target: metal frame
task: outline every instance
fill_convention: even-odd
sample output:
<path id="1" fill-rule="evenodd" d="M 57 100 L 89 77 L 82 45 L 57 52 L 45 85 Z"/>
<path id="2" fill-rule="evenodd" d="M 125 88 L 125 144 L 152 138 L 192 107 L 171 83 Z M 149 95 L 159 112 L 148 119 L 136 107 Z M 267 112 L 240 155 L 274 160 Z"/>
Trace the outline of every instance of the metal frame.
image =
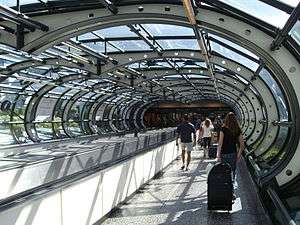
<path id="1" fill-rule="evenodd" d="M 244 47 L 249 50 L 256 53 L 260 59 L 264 62 L 265 67 L 269 68 L 275 80 L 282 89 L 283 93 L 286 97 L 287 104 L 291 123 L 289 139 L 286 144 L 289 148 L 282 162 L 277 165 L 267 174 L 262 177 L 261 183 L 267 183 L 276 176 L 279 186 L 293 179 L 294 176 L 287 176 L 284 172 L 284 168 L 289 167 L 298 172 L 297 161 L 297 156 L 300 134 L 299 115 L 298 117 L 299 107 L 300 91 L 295 88 L 299 86 L 300 80 L 295 78 L 291 68 L 295 68 L 296 71 L 300 69 L 299 64 L 285 46 L 289 46 L 289 42 L 284 43 L 284 46 L 277 50 L 276 53 L 269 51 L 270 44 L 275 36 L 275 31 L 274 27 L 268 25 L 248 15 L 237 10 L 232 7 L 225 6 L 224 9 L 209 9 L 206 7 L 199 8 L 199 13 L 196 19 L 200 21 L 198 26 L 206 32 L 214 33 Z M 137 6 L 118 6 L 120 14 L 116 16 L 112 15 L 107 9 L 98 9 L 66 13 L 64 19 L 64 23 L 58 23 L 60 17 L 54 20 L 49 19 L 49 27 L 54 27 L 54 29 L 43 35 L 39 32 L 30 33 L 26 34 L 26 40 L 30 40 L 37 39 L 29 43 L 25 43 L 24 49 L 30 53 L 40 51 L 66 40 L 71 37 L 89 31 L 101 28 L 133 23 L 150 22 L 155 22 L 188 26 L 187 22 L 184 18 L 184 14 L 181 6 L 176 1 L 171 10 L 166 8 L 166 4 L 148 4 L 142 5 L 144 11 L 140 12 Z M 75 67 L 89 71 L 93 71 L 93 75 L 99 73 L 99 66 L 83 64 L 77 63 Z M 263 92 L 263 96 L 272 96 L 269 91 L 261 90 L 259 88 L 264 86 L 259 78 L 251 81 L 252 85 Z M 123 54 L 119 54 L 120 56 L 115 59 L 120 67 L 129 64 Z M 116 71 L 117 66 L 105 64 L 101 68 L 102 72 Z M 275 108 L 266 110 L 268 122 L 278 113 Z M 3 36 L 7 43 L 13 45 L 15 40 L 6 37 L 12 37 L 7 31 Z M 216 56 L 212 56 L 210 60 L 216 64 L 222 65 L 221 59 Z M 224 6 L 219 1 L 213 0 L 208 3 L 217 7 Z M 86 20 L 87 13 L 104 16 Z M 70 20 L 72 15 L 74 23 L 64 27 Z M 250 35 L 245 34 L 245 30 L 250 30 Z M 60 28 L 52 26 L 55 22 Z M 102 79 L 111 77 L 101 75 Z M 262 105 L 259 99 L 257 105 Z M 246 19 L 253 20 L 246 23 Z M 67 62 L 61 62 L 68 66 Z M 96 23 L 101 21 L 101 25 Z M 235 24 L 234 28 L 230 24 Z M 126 53 L 126 57 L 131 54 Z M 38 17 L 34 18 L 38 21 Z M 236 14 L 234 17 L 232 13 Z"/>

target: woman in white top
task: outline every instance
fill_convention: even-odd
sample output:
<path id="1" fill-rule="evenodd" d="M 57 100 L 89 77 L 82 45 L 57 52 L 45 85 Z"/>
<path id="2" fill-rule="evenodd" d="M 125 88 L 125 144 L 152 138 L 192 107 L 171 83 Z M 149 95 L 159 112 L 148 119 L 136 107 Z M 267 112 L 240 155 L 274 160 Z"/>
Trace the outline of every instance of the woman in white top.
<path id="1" fill-rule="evenodd" d="M 211 120 L 209 118 L 205 118 L 207 119 L 202 123 L 200 130 L 199 138 L 200 137 L 204 138 L 203 139 L 204 151 L 204 157 L 207 158 L 208 158 L 208 150 L 210 146 L 212 134 L 214 127 L 212 124 Z"/>

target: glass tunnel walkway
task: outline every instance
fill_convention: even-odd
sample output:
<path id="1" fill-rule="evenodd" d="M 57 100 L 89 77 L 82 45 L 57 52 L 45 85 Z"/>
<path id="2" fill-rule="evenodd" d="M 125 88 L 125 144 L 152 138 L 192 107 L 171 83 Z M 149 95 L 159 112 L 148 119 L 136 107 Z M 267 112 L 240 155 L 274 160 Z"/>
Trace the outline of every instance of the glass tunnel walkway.
<path id="1" fill-rule="evenodd" d="M 155 187 L 166 180 L 171 179 L 179 189 L 191 195 L 180 195 L 168 200 L 168 193 L 162 192 L 162 210 L 170 209 L 168 222 L 179 223 L 190 217 L 191 212 L 208 223 L 216 222 L 219 218 L 209 214 L 197 203 L 206 201 L 200 195 L 205 183 L 197 190 L 196 185 L 204 180 L 206 175 L 201 173 L 205 164 L 197 151 L 192 172 L 179 174 L 175 169 L 178 152 L 174 145 L 174 131 L 183 114 L 207 116 L 214 120 L 215 115 L 233 111 L 237 115 L 246 144 L 238 180 L 242 210 L 235 206 L 235 212 L 223 218 L 229 223 L 240 224 L 236 216 L 246 218 L 252 213 L 257 214 L 258 223 L 263 221 L 261 213 L 265 211 L 272 225 L 291 225 L 300 224 L 300 63 L 300 0 L 96 0 L 0 0 L 0 224 L 11 225 L 53 225 L 98 224 L 108 215 L 113 216 L 103 223 L 118 223 L 120 215 L 139 215 L 154 213 L 160 206 L 154 206 L 150 212 L 139 212 L 139 205 L 156 192 Z M 173 162 L 161 178 L 150 180 Z M 112 210 L 124 201 L 131 203 L 116 211 Z M 145 197 L 140 194 L 128 200 L 142 186 Z M 179 215 L 171 203 L 186 211 Z M 249 202 L 252 198 L 257 200 L 257 206 Z M 248 183 L 253 185 L 248 195 Z M 183 205 L 192 200 L 195 204 Z M 76 206 L 73 201 L 82 203 Z"/>

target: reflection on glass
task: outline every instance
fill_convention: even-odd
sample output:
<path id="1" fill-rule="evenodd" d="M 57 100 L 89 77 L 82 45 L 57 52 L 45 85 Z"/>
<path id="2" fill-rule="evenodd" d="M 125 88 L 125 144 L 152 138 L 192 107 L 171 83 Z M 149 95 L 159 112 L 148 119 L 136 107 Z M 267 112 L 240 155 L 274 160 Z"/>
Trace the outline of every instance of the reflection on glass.
<path id="1" fill-rule="evenodd" d="M 238 50 L 258 60 L 259 58 L 255 54 L 241 46 L 234 43 L 228 40 L 218 36 L 216 35 L 210 34 L 208 35 L 232 47 L 233 48 Z"/>
<path id="2" fill-rule="evenodd" d="M 79 136 L 83 134 L 80 128 L 80 122 L 78 121 L 71 121 L 71 120 L 67 122 L 67 124 L 69 131 L 73 134 L 71 135 L 78 136 Z"/>
<path id="3" fill-rule="evenodd" d="M 248 68 L 253 71 L 256 71 L 259 65 L 251 60 L 225 47 L 214 42 L 211 42 L 211 46 L 212 50 L 220 54 L 225 57 L 230 59 Z M 238 70 L 237 72 L 239 72 Z"/>
<path id="4" fill-rule="evenodd" d="M 57 99 L 49 98 L 43 98 L 40 102 L 37 109 L 35 121 L 37 122 L 46 121 L 50 121 L 51 119 L 52 113 L 54 109 L 55 105 L 57 101 Z"/>
<path id="5" fill-rule="evenodd" d="M 180 26 L 164 24 L 142 24 L 143 27 L 150 33 L 154 36 L 164 36 L 168 35 L 173 36 L 187 36 L 194 35 L 193 29 L 191 28 Z"/>
<path id="6" fill-rule="evenodd" d="M 267 166 L 270 167 L 274 165 L 282 159 L 286 152 L 285 151 L 281 151 L 283 148 L 283 146 L 288 135 L 289 128 L 287 127 L 280 127 L 277 138 L 275 141 L 275 143 L 270 147 L 266 153 L 261 156 L 263 162 L 267 162 Z"/>
<path id="7" fill-rule="evenodd" d="M 290 34 L 294 40 L 298 43 L 299 46 L 300 44 L 300 23 L 298 20 L 292 29 L 291 28 Z"/>
<path id="8" fill-rule="evenodd" d="M 88 46 L 88 47 L 93 49 L 94 51 L 104 53 L 105 51 L 105 42 L 91 42 L 83 44 L 87 46 Z M 106 42 L 106 52 L 116 52 L 120 51 L 120 50 L 116 48 L 112 45 L 111 46 L 110 42 Z"/>
<path id="9" fill-rule="evenodd" d="M 296 7 L 299 2 L 299 0 L 276 0 L 282 2 L 289 5 L 293 7 Z"/>
<path id="10" fill-rule="evenodd" d="M 35 126 L 37 133 L 38 136 L 40 140 L 48 140 L 53 139 L 52 124 L 50 123 L 36 123 Z"/>
<path id="11" fill-rule="evenodd" d="M 17 0 L 0 0 L 0 4 L 2 4 L 9 7 L 13 7 L 17 5 Z M 40 1 L 38 0 L 20 0 L 20 4 L 22 5 L 36 3 L 40 3 Z"/>
<path id="12" fill-rule="evenodd" d="M 278 110 L 279 110 L 280 119 L 281 121 L 286 120 L 288 120 L 289 114 L 288 115 L 288 110 L 286 105 L 284 96 L 280 88 L 277 83 L 271 75 L 268 70 L 264 69 L 263 68 L 259 75 L 266 83 L 270 89 L 276 101 Z"/>
<path id="13" fill-rule="evenodd" d="M 118 26 L 116 27 L 112 27 L 99 30 L 93 32 L 96 34 L 106 38 L 119 37 L 137 37 L 137 33 L 136 35 L 135 33 L 130 31 L 130 29 L 126 26 Z"/>
<path id="14" fill-rule="evenodd" d="M 269 5 L 259 0 L 253 0 L 249 1 L 241 0 L 218 0 L 232 6 L 248 14 L 268 23 L 276 27 L 282 28 L 285 24 L 289 17 L 289 14 L 276 8 Z"/>
<path id="15" fill-rule="evenodd" d="M 28 136 L 25 130 L 24 124 L 22 123 L 19 123 L 15 124 L 10 125 L 12 126 L 12 130 L 16 138 L 18 143 L 26 143 L 31 142 L 31 141 Z"/>
<path id="16" fill-rule="evenodd" d="M 6 145 L 15 144 L 16 142 L 13 137 L 10 130 L 10 126 L 7 124 L 0 124 L 0 146 Z"/>
<path id="17" fill-rule="evenodd" d="M 63 131 L 62 123 L 60 122 L 55 122 L 54 124 L 53 122 L 53 127 L 56 137 L 60 138 L 64 138 L 67 137 L 67 136 L 64 130 Z"/>
<path id="18" fill-rule="evenodd" d="M 97 125 L 99 128 L 100 133 L 104 133 L 103 134 L 112 132 L 112 130 L 109 124 L 109 121 L 97 121 Z"/>
<path id="19" fill-rule="evenodd" d="M 158 40 L 158 42 L 163 48 L 164 49 L 189 49 L 198 50 L 199 48 L 198 44 L 196 40 L 197 39 L 192 39 L 188 40 L 184 39 L 180 39 L 176 40 Z"/>
<path id="20" fill-rule="evenodd" d="M 87 32 L 89 33 L 82 34 L 77 37 L 79 41 L 84 40 L 95 39 L 99 39 L 99 37 L 98 37 L 94 34 L 91 32 Z"/>
<path id="21" fill-rule="evenodd" d="M 129 41 L 129 40 L 127 41 L 113 41 L 109 42 L 121 49 L 125 51 L 134 51 L 150 50 L 150 46 L 145 42 L 141 40 L 133 41 Z"/>

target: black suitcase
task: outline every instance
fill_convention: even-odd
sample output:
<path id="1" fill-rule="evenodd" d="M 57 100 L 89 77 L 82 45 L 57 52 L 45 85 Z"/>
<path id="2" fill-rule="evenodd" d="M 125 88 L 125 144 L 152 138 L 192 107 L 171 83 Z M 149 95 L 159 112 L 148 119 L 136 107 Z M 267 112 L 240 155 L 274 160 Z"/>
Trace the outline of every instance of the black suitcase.
<path id="1" fill-rule="evenodd" d="M 231 168 L 229 164 L 225 163 L 218 162 L 213 166 L 208 175 L 207 183 L 208 187 L 207 196 L 208 194 L 208 202 L 207 209 L 210 210 L 224 210 L 231 211 L 232 209 L 232 200 L 233 188 L 231 174 Z"/>
<path id="2" fill-rule="evenodd" d="M 208 154 L 209 158 L 216 158 L 217 152 L 217 148 L 218 144 L 214 144 L 210 145 L 210 147 L 208 151 Z"/>

